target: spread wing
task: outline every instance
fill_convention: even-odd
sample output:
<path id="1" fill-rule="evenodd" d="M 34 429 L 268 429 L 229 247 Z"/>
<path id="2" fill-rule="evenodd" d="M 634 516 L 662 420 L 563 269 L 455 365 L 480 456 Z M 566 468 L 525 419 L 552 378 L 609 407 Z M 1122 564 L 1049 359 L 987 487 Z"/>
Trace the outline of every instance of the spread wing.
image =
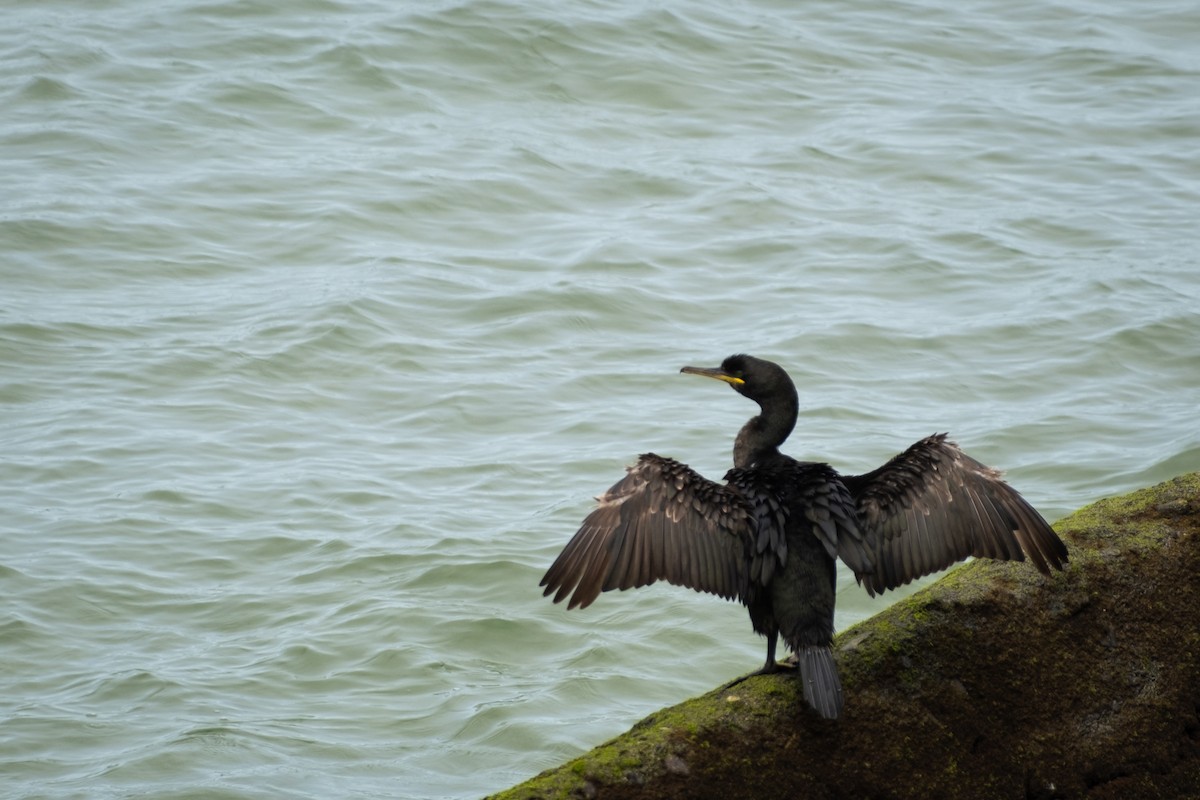
<path id="1" fill-rule="evenodd" d="M 660 580 L 739 601 L 745 594 L 749 567 L 749 547 L 756 530 L 751 505 L 737 489 L 708 480 L 683 464 L 654 454 L 644 454 L 625 476 L 605 493 L 540 581 L 546 595 L 553 593 L 556 604 L 570 595 L 569 608 L 589 606 L 602 591 L 644 586 Z"/>
<path id="2" fill-rule="evenodd" d="M 861 520 L 875 546 L 875 568 L 855 573 L 871 595 L 898 587 L 918 577 L 935 572 L 969 556 L 1020 561 L 1030 557 L 1039 571 L 1048 574 L 1051 567 L 1062 570 L 1068 556 L 1066 547 L 1038 512 L 1001 478 L 1000 473 L 969 457 L 942 433 L 922 439 L 878 469 L 861 476 L 843 476 L 843 480 L 857 502 Z"/>

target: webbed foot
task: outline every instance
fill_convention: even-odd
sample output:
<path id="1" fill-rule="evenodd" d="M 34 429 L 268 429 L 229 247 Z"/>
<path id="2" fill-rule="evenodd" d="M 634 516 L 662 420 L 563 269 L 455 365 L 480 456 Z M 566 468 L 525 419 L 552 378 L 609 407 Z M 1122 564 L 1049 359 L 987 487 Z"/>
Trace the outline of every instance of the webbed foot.
<path id="1" fill-rule="evenodd" d="M 779 672 L 795 670 L 799 667 L 794 655 L 784 661 L 778 662 L 772 659 L 763 665 L 760 669 L 737 678 L 721 687 L 719 691 L 724 691 L 750 678 L 761 675 L 775 674 Z"/>

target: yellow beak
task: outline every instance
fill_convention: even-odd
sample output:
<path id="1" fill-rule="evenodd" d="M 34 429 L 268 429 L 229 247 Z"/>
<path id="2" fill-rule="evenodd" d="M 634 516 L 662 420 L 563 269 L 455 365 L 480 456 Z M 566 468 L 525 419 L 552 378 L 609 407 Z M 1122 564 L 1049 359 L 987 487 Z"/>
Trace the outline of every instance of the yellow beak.
<path id="1" fill-rule="evenodd" d="M 698 375 L 711 378 L 725 382 L 735 387 L 744 384 L 744 380 L 726 373 L 719 368 L 706 368 L 687 366 L 683 366 L 680 371 L 682 373 Z"/>

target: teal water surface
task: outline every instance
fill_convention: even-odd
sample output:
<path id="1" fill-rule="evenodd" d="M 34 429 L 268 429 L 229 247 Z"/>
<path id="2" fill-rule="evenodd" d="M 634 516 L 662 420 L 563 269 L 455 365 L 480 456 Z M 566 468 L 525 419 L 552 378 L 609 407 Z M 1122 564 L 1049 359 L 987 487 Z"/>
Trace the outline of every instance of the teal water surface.
<path id="1" fill-rule="evenodd" d="M 1083 0 L 1030 3 L 521 3 L 167 2 L 10 4 L 0 42 L 0 154 L 7 185 L 0 206 L 0 795 L 17 798 L 471 798 L 501 789 L 606 740 L 647 714 L 759 666 L 763 650 L 740 606 L 665 585 L 606 597 L 572 613 L 541 598 L 537 580 L 599 494 L 643 450 L 679 457 L 715 479 L 728 467 L 733 434 L 754 407 L 726 389 L 676 373 L 743 350 L 784 363 L 800 385 L 802 414 L 788 452 L 865 472 L 922 435 L 946 429 L 972 454 L 997 467 L 1051 520 L 1088 502 L 1200 468 L 1200 225 L 1200 7 L 1162 0 L 1121 7 Z M 842 573 L 838 629 L 876 613 L 895 598 L 870 599 Z"/>

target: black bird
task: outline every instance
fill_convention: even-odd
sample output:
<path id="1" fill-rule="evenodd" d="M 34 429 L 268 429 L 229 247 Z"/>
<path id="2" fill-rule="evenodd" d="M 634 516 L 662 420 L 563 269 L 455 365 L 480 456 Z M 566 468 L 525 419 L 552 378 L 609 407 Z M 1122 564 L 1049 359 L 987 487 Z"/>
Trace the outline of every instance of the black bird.
<path id="1" fill-rule="evenodd" d="M 796 425 L 799 398 L 789 374 L 772 362 L 739 353 L 724 360 L 720 368 L 685 367 L 680 371 L 721 380 L 760 405 L 761 412 L 742 427 L 734 444 L 734 465 L 721 484 L 707 479 L 678 461 L 646 453 L 604 494 L 540 582 L 557 603 L 570 595 L 569 608 L 589 606 L 602 591 L 644 586 L 661 579 L 746 604 L 754 630 L 767 638 L 767 659 L 759 674 L 777 671 L 775 656 L 778 635 L 796 653 L 806 702 L 825 718 L 838 718 L 844 704 L 831 647 L 835 598 L 835 557 L 841 557 L 872 596 L 972 556 L 1022 561 L 1027 555 L 1044 575 L 1067 563 L 1067 549 L 1043 518 L 992 469 L 969 457 L 942 433 L 922 439 L 871 473 L 842 476 L 827 464 L 798 461 L 778 451 Z"/>

